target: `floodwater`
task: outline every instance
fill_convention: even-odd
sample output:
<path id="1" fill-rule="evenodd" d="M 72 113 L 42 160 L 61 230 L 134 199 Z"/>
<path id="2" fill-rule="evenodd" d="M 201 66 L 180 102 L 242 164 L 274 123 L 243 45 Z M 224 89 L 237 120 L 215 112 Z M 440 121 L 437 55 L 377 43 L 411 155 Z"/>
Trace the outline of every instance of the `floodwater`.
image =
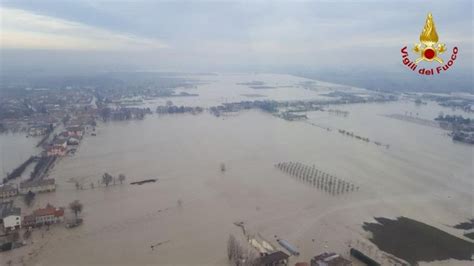
<path id="1" fill-rule="evenodd" d="M 367 90 L 330 83 L 326 82 L 310 80 L 289 75 L 261 74 L 218 74 L 214 76 L 186 76 L 187 78 L 199 80 L 204 83 L 191 88 L 186 88 L 176 89 L 177 93 L 184 92 L 200 95 L 197 97 L 166 97 L 145 102 L 148 107 L 155 107 L 158 105 L 163 105 L 169 100 L 177 105 L 211 107 L 225 103 L 245 101 L 262 100 L 290 101 L 295 100 L 322 99 L 331 99 L 323 95 L 336 89 L 342 91 L 347 91 L 349 90 L 361 93 L 368 92 Z M 256 81 L 261 82 L 270 89 L 255 89 L 243 84 Z M 309 85 L 304 86 L 302 82 L 313 82 Z"/>
<path id="2" fill-rule="evenodd" d="M 66 265 L 99 264 L 128 265 L 151 264 L 195 265 L 226 265 L 226 241 L 231 233 L 241 238 L 242 232 L 232 223 L 243 221 L 249 232 L 261 235 L 279 248 L 275 236 L 286 240 L 298 247 L 301 256 L 291 258 L 291 265 L 298 261 L 309 261 L 311 257 L 328 250 L 348 255 L 348 245 L 368 248 L 367 234 L 362 228 L 362 223 L 373 221 L 373 217 L 409 217 L 462 237 L 462 231 L 449 227 L 472 217 L 472 173 L 473 151 L 472 146 L 452 142 L 444 130 L 392 119 L 381 115 L 395 113 L 418 112 L 420 117 L 432 119 L 441 111 L 451 115 L 450 110 L 432 103 L 420 106 L 407 102 L 379 104 L 362 104 L 330 107 L 351 112 L 347 117 L 333 116 L 325 112 L 308 112 L 309 121 L 331 127 L 332 132 L 301 121 L 289 122 L 259 111 L 244 111 L 234 116 L 217 118 L 207 113 L 196 115 L 151 115 L 141 121 L 111 122 L 99 125 L 96 136 L 85 136 L 75 156 L 61 159 L 50 174 L 58 185 L 56 193 L 40 194 L 32 208 L 22 207 L 23 215 L 47 203 L 63 206 L 78 198 L 84 205 L 84 224 L 78 228 L 66 229 L 60 225 L 34 232 L 27 246 L 1 255 L 5 260 L 22 261 L 28 265 Z M 335 196 L 329 195 L 293 178 L 274 167 L 276 163 L 290 161 L 311 165 L 361 187 L 358 191 Z M 122 172 L 128 177 L 124 184 L 97 188 L 97 182 L 105 171 L 115 176 Z M 344 129 L 390 145 L 389 149 L 339 134 L 336 129 Z M 158 177 L 158 182 L 135 186 L 128 182 Z M 182 98 L 201 106 L 200 97 Z M 84 190 L 76 190 L 73 180 L 84 184 Z M 228 87 L 235 86 L 235 76 L 229 76 Z M 448 261 L 457 265 L 470 265 L 465 261 Z M 227 169 L 223 174 L 220 170 L 220 163 L 225 163 Z M 262 79 L 260 77 L 247 77 L 243 82 Z M 303 95 L 312 91 L 296 87 Z M 150 246 L 162 243 L 152 250 Z M 213 100 L 202 101 L 210 105 Z M 217 86 L 212 83 L 203 86 Z"/>
<path id="3" fill-rule="evenodd" d="M 36 155 L 41 151 L 36 146 L 41 137 L 28 137 L 24 134 L 14 133 L 10 133 L 8 134 L 0 134 L 0 173 L 3 177 L 29 158 L 32 155 Z"/>

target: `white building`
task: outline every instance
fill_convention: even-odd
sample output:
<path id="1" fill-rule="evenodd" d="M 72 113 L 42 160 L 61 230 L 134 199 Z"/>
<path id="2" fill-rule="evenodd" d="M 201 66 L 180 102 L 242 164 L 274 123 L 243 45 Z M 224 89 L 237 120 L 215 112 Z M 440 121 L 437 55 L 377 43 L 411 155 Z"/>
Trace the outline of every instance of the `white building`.
<path id="1" fill-rule="evenodd" d="M 20 229 L 21 227 L 21 209 L 16 207 L 13 207 L 13 201 L 7 201 L 9 202 L 4 202 L 0 203 L 0 224 L 1 228 L 5 233 L 16 229 Z"/>
<path id="2" fill-rule="evenodd" d="M 72 137 L 70 137 L 67 142 L 68 145 L 79 145 L 80 142 L 79 139 Z"/>
<path id="3" fill-rule="evenodd" d="M 52 144 L 52 145 L 56 147 L 67 148 L 67 140 L 65 139 L 61 139 L 57 138 L 59 139 L 55 139 Z"/>

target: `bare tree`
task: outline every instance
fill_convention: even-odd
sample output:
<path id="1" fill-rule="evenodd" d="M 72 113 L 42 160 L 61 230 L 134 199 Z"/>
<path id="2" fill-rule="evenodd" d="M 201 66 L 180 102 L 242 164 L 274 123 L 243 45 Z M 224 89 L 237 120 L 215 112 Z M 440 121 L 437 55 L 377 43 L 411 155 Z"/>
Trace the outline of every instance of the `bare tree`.
<path id="1" fill-rule="evenodd" d="M 79 201 L 80 200 L 75 200 L 69 204 L 69 208 L 72 210 L 75 215 L 76 221 L 78 218 L 78 214 L 82 212 L 83 208 L 82 202 L 81 204 Z"/>
<path id="2" fill-rule="evenodd" d="M 227 253 L 229 261 L 230 261 L 235 265 L 250 266 L 254 266 L 258 265 L 258 257 L 257 255 L 253 250 L 242 247 L 235 237 L 231 234 L 228 239 L 227 244 Z"/>
<path id="3" fill-rule="evenodd" d="M 28 229 L 30 228 L 28 228 L 23 235 L 23 239 L 25 239 L 25 240 L 30 238 L 31 236 L 31 230 Z"/>
<path id="4" fill-rule="evenodd" d="M 125 182 L 126 176 L 123 174 L 119 174 L 118 178 L 121 185 L 123 182 L 124 180 Z"/>
<path id="5" fill-rule="evenodd" d="M 235 259 L 237 245 L 237 241 L 235 237 L 231 234 L 228 239 L 227 244 L 227 252 L 228 258 L 230 261 Z"/>
<path id="6" fill-rule="evenodd" d="M 244 258 L 244 262 L 243 265 L 248 266 L 255 266 L 260 265 L 258 262 L 258 258 L 259 258 L 257 254 L 251 249 L 247 249 L 245 252 Z"/>
<path id="7" fill-rule="evenodd" d="M 29 191 L 26 195 L 25 193 L 24 199 L 25 203 L 27 206 L 31 206 L 35 198 L 35 193 L 31 191 Z"/>
<path id="8" fill-rule="evenodd" d="M 93 187 L 95 187 L 93 182 L 90 183 L 90 188 L 93 189 L 95 188 Z"/>
<path id="9" fill-rule="evenodd" d="M 103 183 L 107 186 L 109 185 L 113 178 L 111 174 L 110 176 L 110 174 L 106 172 L 106 173 L 103 174 L 102 179 L 102 183 Z"/>

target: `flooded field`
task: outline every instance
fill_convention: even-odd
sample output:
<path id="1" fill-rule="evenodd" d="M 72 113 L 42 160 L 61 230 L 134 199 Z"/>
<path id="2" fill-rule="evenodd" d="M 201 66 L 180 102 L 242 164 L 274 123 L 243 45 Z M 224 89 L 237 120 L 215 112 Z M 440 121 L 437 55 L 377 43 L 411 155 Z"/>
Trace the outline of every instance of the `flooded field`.
<path id="1" fill-rule="evenodd" d="M 34 265 L 116 264 L 121 265 L 153 264 L 194 265 L 226 265 L 226 242 L 230 234 L 239 235 L 242 231 L 232 223 L 243 221 L 250 233 L 260 234 L 277 246 L 275 236 L 287 240 L 298 248 L 301 255 L 290 259 L 291 265 L 298 261 L 308 261 L 314 256 L 325 251 L 339 252 L 348 257 L 348 247 L 358 241 L 369 243 L 369 234 L 361 227 L 366 222 L 374 222 L 373 217 L 407 217 L 425 223 L 462 238 L 462 231 L 449 226 L 472 218 L 472 146 L 452 142 L 444 130 L 405 122 L 382 116 L 386 114 L 411 112 L 427 119 L 433 119 L 440 111 L 451 112 L 434 104 L 418 106 L 410 102 L 332 106 L 350 112 L 347 117 L 330 115 L 326 112 L 308 112 L 309 120 L 289 122 L 259 111 L 243 111 L 234 116 L 218 118 L 209 114 L 151 115 L 140 121 L 99 123 L 96 136 L 86 136 L 75 155 L 61 159 L 49 175 L 57 180 L 57 192 L 38 195 L 34 206 L 27 209 L 19 198 L 15 201 L 25 212 L 48 203 L 63 207 L 76 198 L 84 204 L 84 225 L 69 230 L 60 225 L 35 231 L 25 247 L 1 255 L 2 259 Z M 234 92 L 237 82 L 274 79 L 280 85 L 291 86 L 303 80 L 295 77 L 271 75 L 265 77 L 237 76 L 203 85 L 197 89 L 201 96 L 172 99 L 175 104 L 210 106 L 220 102 L 243 100 L 242 94 L 260 93 L 271 99 L 288 99 L 294 89 L 293 99 L 317 97 L 328 90 L 325 86 L 319 92 L 302 88 L 254 89 L 245 87 Z M 280 162 L 300 162 L 341 178 L 360 187 L 357 191 L 341 194 L 335 197 L 288 176 L 274 165 Z M 128 177 L 123 185 L 89 188 L 90 183 L 96 184 L 105 171 L 115 175 L 122 173 Z M 337 129 L 345 129 L 377 141 L 389 144 L 389 149 L 339 134 Z M 146 179 L 158 179 L 139 186 L 128 183 Z M 85 190 L 76 190 L 74 181 L 84 185 Z M 146 103 L 152 106 L 164 103 L 167 99 Z M 469 265 L 468 261 L 449 261 L 461 265 Z M 21 145 L 27 146 L 29 140 L 22 136 Z M 313 126 L 308 121 L 330 129 Z M 220 171 L 223 162 L 227 170 Z"/>

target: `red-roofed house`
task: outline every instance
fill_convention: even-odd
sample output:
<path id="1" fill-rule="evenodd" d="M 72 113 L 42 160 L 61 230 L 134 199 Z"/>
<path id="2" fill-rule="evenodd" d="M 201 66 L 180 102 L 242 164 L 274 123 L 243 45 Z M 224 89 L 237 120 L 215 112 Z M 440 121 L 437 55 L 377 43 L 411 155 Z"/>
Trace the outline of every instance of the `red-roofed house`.
<path id="1" fill-rule="evenodd" d="M 82 137 L 84 133 L 84 127 L 80 126 L 71 126 L 73 127 L 69 127 L 66 129 L 69 137 L 82 138 Z"/>
<path id="2" fill-rule="evenodd" d="M 50 146 L 47 151 L 47 156 L 64 156 L 66 153 L 67 149 L 61 146 Z"/>
<path id="3" fill-rule="evenodd" d="M 35 218 L 35 225 L 51 224 L 63 222 L 64 218 L 64 208 L 56 208 L 53 206 L 48 204 L 45 208 L 41 208 L 36 210 L 32 213 Z"/>
<path id="4" fill-rule="evenodd" d="M 34 215 L 33 214 L 31 215 L 27 215 L 23 217 L 22 222 L 22 227 L 28 228 L 29 227 L 34 227 L 36 224 L 36 220 Z"/>

